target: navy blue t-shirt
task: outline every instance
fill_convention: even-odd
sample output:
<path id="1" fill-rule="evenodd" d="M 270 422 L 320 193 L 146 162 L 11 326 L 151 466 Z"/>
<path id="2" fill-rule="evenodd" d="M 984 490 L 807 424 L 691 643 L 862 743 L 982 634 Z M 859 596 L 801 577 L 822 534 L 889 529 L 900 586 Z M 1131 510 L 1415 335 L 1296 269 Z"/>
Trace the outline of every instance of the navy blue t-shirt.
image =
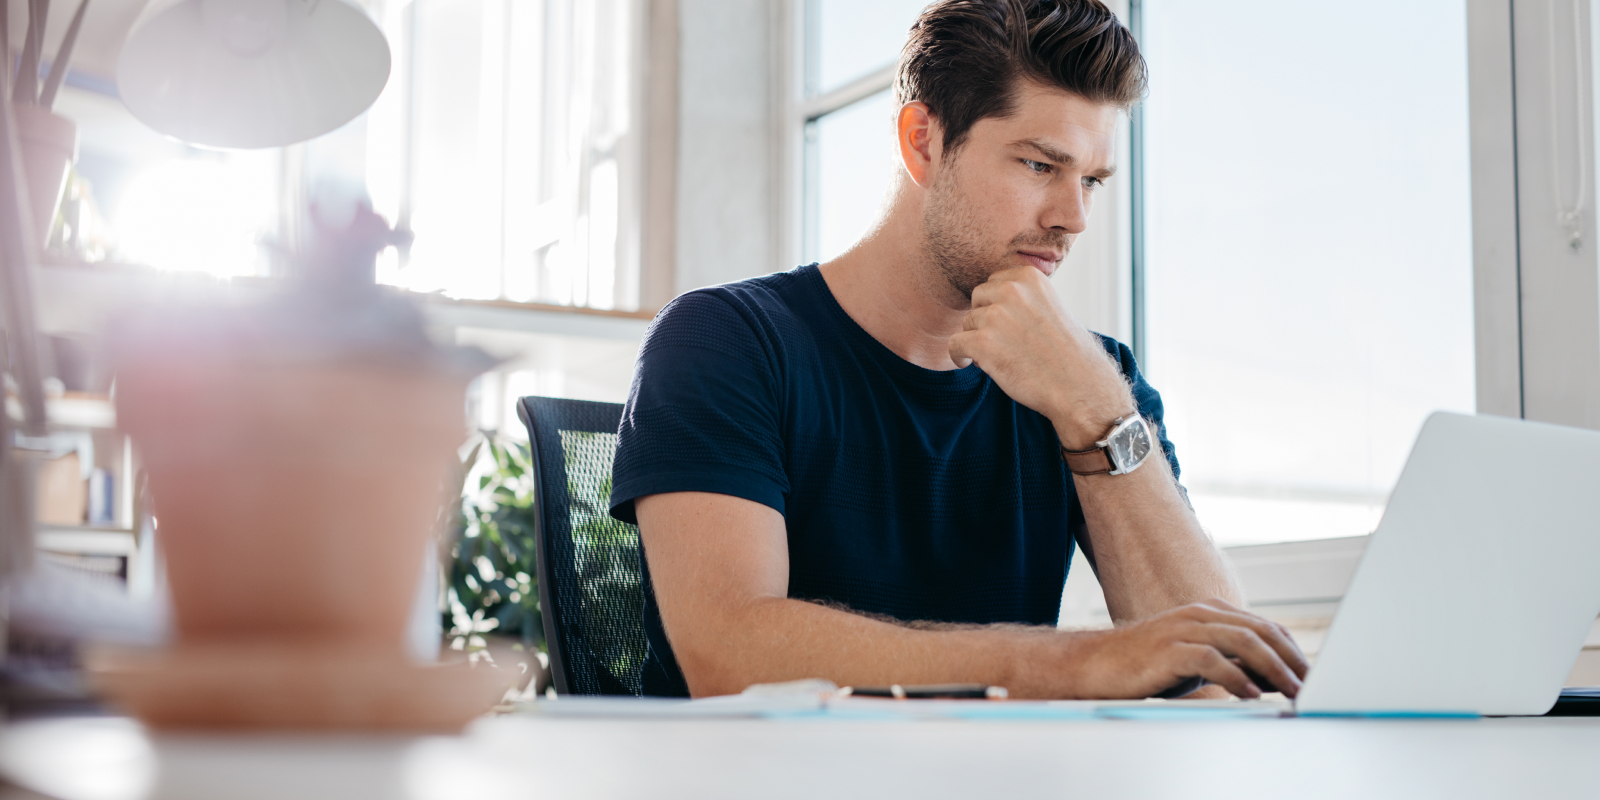
<path id="1" fill-rule="evenodd" d="M 611 500 L 613 517 L 634 523 L 636 497 L 693 490 L 731 495 L 767 505 L 785 516 L 789 552 L 789 597 L 829 601 L 907 621 L 1054 624 L 1074 543 L 1086 526 L 1071 477 L 1060 458 L 1054 427 L 1044 416 L 1012 400 L 977 366 L 947 371 L 927 370 L 902 359 L 869 335 L 839 306 L 815 264 L 754 279 L 690 292 L 674 300 L 656 317 L 645 338 L 619 432 Z M 645 564 L 645 626 L 649 647 L 642 678 L 645 695 L 687 696 L 688 690 L 660 621 Z M 1155 425 L 1175 475 L 1179 467 L 1165 433 L 1160 396 L 1140 377 L 1129 348 L 1101 337 L 1130 382 L 1141 413 Z"/>

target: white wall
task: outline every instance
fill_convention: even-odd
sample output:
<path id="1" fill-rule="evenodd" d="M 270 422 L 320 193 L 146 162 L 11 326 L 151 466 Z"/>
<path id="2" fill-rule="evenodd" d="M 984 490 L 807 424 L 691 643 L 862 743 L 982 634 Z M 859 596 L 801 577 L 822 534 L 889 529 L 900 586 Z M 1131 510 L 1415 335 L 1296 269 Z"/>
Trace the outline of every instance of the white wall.
<path id="1" fill-rule="evenodd" d="M 680 0 L 680 82 L 676 284 L 677 292 L 768 273 L 791 265 L 777 265 L 773 251 L 772 116 L 771 41 L 772 32 L 767 5 L 746 0 Z"/>

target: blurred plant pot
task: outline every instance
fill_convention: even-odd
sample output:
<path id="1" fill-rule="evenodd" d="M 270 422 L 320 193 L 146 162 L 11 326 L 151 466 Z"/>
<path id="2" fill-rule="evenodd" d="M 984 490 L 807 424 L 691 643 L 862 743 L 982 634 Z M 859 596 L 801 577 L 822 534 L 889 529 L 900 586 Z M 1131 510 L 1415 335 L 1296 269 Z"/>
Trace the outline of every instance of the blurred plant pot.
<path id="1" fill-rule="evenodd" d="M 36 234 L 36 246 L 42 248 L 53 225 L 70 166 L 75 161 L 77 146 L 76 123 L 36 105 L 18 103 L 13 106 L 28 187 L 30 207 Z"/>
<path id="2" fill-rule="evenodd" d="M 425 541 L 433 532 L 463 433 L 462 410 L 467 376 L 431 367 L 388 367 L 344 359 L 254 359 L 204 345 L 175 352 L 142 352 L 122 365 L 116 392 L 118 421 L 137 443 L 148 472 L 181 644 L 231 640 L 327 642 L 401 654 Z"/>

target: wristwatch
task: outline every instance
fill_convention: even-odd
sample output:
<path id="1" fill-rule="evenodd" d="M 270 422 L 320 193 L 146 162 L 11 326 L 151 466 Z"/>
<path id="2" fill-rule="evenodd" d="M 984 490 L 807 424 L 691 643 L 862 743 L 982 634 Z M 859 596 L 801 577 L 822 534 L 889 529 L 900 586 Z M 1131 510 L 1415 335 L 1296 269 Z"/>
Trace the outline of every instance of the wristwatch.
<path id="1" fill-rule="evenodd" d="M 1135 413 L 1116 420 L 1107 434 L 1090 449 L 1072 452 L 1061 445 L 1061 456 L 1071 472 L 1078 475 L 1093 475 L 1102 474 L 1117 475 L 1131 472 L 1143 464 L 1153 450 L 1153 437 L 1148 423 L 1139 414 Z"/>

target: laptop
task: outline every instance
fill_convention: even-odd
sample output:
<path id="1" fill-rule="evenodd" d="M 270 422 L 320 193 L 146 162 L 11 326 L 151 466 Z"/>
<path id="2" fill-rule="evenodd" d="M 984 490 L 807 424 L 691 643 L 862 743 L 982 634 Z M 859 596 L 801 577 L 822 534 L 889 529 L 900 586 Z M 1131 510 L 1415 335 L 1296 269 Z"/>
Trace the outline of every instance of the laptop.
<path id="1" fill-rule="evenodd" d="M 1437 412 L 1427 419 L 1325 639 L 1323 647 L 1295 703 L 1297 714 L 1540 715 L 1553 706 L 1600 610 L 1600 432 L 1506 418 Z"/>

